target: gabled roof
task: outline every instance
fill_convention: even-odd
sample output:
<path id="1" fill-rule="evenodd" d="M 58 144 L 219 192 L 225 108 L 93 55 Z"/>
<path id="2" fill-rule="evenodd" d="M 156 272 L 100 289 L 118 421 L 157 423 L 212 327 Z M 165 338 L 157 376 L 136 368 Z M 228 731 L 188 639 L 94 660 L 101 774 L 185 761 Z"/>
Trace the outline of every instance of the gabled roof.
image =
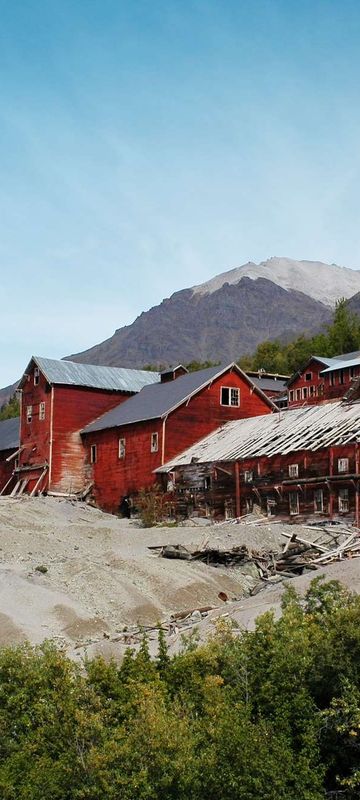
<path id="1" fill-rule="evenodd" d="M 143 370 L 110 367 L 76 363 L 71 361 L 57 360 L 33 356 L 20 383 L 20 388 L 23 384 L 26 376 L 33 363 L 38 367 L 50 385 L 68 385 L 101 389 L 110 391 L 133 392 L 138 392 L 146 385 L 158 383 L 160 379 L 159 373 Z"/>
<path id="2" fill-rule="evenodd" d="M 332 358 L 323 356 L 311 355 L 307 360 L 301 367 L 301 368 L 294 373 L 289 380 L 287 384 L 289 386 L 304 372 L 309 364 L 314 360 L 325 366 L 323 367 L 331 367 L 332 363 L 336 361 L 335 357 Z"/>
<path id="3" fill-rule="evenodd" d="M 285 379 L 274 378 L 264 377 L 258 376 L 251 376 L 251 380 L 256 386 L 264 391 L 285 392 L 287 385 L 287 380 Z"/>
<path id="4" fill-rule="evenodd" d="M 335 359 L 333 359 L 333 363 L 325 369 L 321 371 L 321 375 L 325 375 L 333 371 L 338 370 L 344 369 L 349 367 L 356 366 L 360 365 L 360 354 L 356 357 L 351 359 L 347 359 L 338 357 Z"/>
<path id="5" fill-rule="evenodd" d="M 263 456 L 285 455 L 299 451 L 316 451 L 325 447 L 341 445 L 358 441 L 360 437 L 360 402 L 348 404 L 339 402 L 303 407 L 290 410 L 283 410 L 273 414 L 230 422 L 221 427 L 156 470 L 156 472 L 168 472 L 176 467 L 199 463 L 228 462 Z"/>
<path id="6" fill-rule="evenodd" d="M 82 433 L 89 433 L 149 420 L 163 418 L 205 387 L 214 380 L 230 370 L 236 370 L 244 379 L 264 400 L 273 410 L 275 407 L 271 400 L 258 388 L 234 362 L 226 366 L 216 366 L 184 375 L 173 381 L 146 386 L 141 392 L 100 417 L 85 427 Z"/>
<path id="7" fill-rule="evenodd" d="M 6 420 L 0 421 L 0 451 L 20 448 L 19 447 L 20 417 L 12 418 Z"/>

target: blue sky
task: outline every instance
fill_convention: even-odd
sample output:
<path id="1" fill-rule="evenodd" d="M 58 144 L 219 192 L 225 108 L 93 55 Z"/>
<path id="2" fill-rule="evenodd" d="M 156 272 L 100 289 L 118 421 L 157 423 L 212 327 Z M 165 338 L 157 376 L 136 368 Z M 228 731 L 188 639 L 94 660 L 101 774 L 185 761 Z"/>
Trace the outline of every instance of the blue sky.
<path id="1" fill-rule="evenodd" d="M 174 291 L 192 285 L 249 260 L 259 261 L 274 255 L 321 260 L 360 268 L 359 181 L 360 153 L 360 3 L 345 0 L 133 0 L 34 0 L 30 3 L 0 0 L 0 270 L 2 299 L 0 321 L 0 387 L 13 381 L 22 371 L 31 353 L 57 358 L 96 344 Z"/>

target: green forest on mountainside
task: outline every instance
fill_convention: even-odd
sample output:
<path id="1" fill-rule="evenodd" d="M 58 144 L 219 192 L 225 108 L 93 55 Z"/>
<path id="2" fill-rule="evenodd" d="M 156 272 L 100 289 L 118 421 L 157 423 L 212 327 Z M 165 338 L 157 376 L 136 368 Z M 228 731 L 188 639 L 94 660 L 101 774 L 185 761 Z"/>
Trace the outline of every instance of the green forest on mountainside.
<path id="1" fill-rule="evenodd" d="M 138 653 L 128 650 L 121 665 L 98 658 L 80 667 L 50 642 L 34 649 L 29 645 L 0 650 L 0 795 L 3 800 L 208 800 L 213 797 L 219 800 L 357 800 L 360 793 L 360 597 L 349 593 L 335 581 L 325 583 L 316 578 L 302 601 L 291 586 L 283 596 L 282 617 L 276 621 L 271 611 L 258 618 L 255 630 L 236 631 L 223 619 L 209 642 L 198 646 L 193 635 L 183 641 L 182 652 L 169 658 L 164 633 L 159 629 L 158 657 L 151 661 L 145 634 Z"/>
<path id="2" fill-rule="evenodd" d="M 19 416 L 20 412 L 19 400 L 17 398 L 15 394 L 14 394 L 7 403 L 3 404 L 0 409 L 0 421 L 12 418 Z"/>
<path id="3" fill-rule="evenodd" d="M 256 370 L 263 369 L 269 372 L 290 375 L 299 369 L 311 355 L 325 356 L 330 357 L 343 353 L 360 350 L 360 318 L 349 310 L 347 301 L 341 298 L 336 305 L 333 321 L 324 331 L 310 337 L 300 336 L 289 343 L 283 344 L 279 341 L 266 341 L 260 344 L 253 355 L 242 357 L 238 362 L 243 370 Z"/>

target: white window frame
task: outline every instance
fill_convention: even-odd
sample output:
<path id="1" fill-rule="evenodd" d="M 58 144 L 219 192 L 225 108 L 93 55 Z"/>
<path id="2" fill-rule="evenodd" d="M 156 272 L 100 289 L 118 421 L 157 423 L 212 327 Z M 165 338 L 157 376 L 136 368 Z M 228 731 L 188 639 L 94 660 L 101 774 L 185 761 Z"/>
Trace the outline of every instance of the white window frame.
<path id="1" fill-rule="evenodd" d="M 92 444 L 90 447 L 90 463 L 92 464 L 96 464 L 97 462 L 97 446 L 96 444 Z"/>
<path id="2" fill-rule="evenodd" d="M 302 398 L 303 400 L 307 399 L 308 393 L 308 387 L 306 386 L 302 388 Z"/>
<path id="3" fill-rule="evenodd" d="M 309 388 L 309 397 L 312 397 L 316 396 L 316 389 L 315 385 L 311 385 Z"/>
<path id="4" fill-rule="evenodd" d="M 313 373 L 311 372 L 306 372 L 305 375 L 305 381 L 308 382 L 312 381 L 313 375 Z"/>
<path id="5" fill-rule="evenodd" d="M 33 413 L 33 409 L 32 405 L 28 405 L 26 408 L 26 415 L 27 423 L 31 425 Z"/>
<path id="6" fill-rule="evenodd" d="M 347 487 L 340 487 L 338 493 L 338 509 L 340 513 L 345 513 L 349 512 L 349 491 Z"/>
<path id="7" fill-rule="evenodd" d="M 296 401 L 301 400 L 302 396 L 302 392 L 301 388 L 297 388 L 296 391 Z"/>
<path id="8" fill-rule="evenodd" d="M 341 474 L 348 473 L 349 471 L 349 458 L 339 458 L 338 461 L 338 473 Z"/>
<path id="9" fill-rule="evenodd" d="M 122 437 L 123 438 L 119 438 L 118 443 L 118 459 L 120 460 L 124 460 L 126 455 L 126 439 Z"/>
<path id="10" fill-rule="evenodd" d="M 34 370 L 34 386 L 38 386 L 40 381 L 40 371 L 38 367 L 35 367 Z"/>
<path id="11" fill-rule="evenodd" d="M 298 463 L 294 463 L 296 464 L 291 464 L 288 466 L 288 470 L 289 478 L 297 478 L 299 475 L 299 467 Z"/>
<path id="12" fill-rule="evenodd" d="M 245 470 L 244 473 L 244 483 L 252 483 L 253 481 L 253 470 Z"/>
<path id="13" fill-rule="evenodd" d="M 240 407 L 240 388 L 236 387 L 222 386 L 220 388 L 220 405 L 226 407 Z M 223 402 L 223 390 L 227 390 L 229 393 L 229 402 Z M 233 400 L 236 396 L 237 402 L 233 402 Z"/>
<path id="14" fill-rule="evenodd" d="M 324 494 L 323 489 L 319 488 L 315 488 L 317 489 L 314 489 L 313 497 L 314 507 L 314 513 L 324 513 Z M 317 501 L 316 496 L 317 495 L 320 500 L 320 502 Z"/>
<path id="15" fill-rule="evenodd" d="M 158 432 L 152 432 L 151 435 L 150 449 L 151 453 L 155 453 L 158 452 Z"/>
<path id="16" fill-rule="evenodd" d="M 46 405 L 45 401 L 41 401 L 39 405 L 39 419 L 40 421 L 44 421 L 46 417 Z"/>
<path id="17" fill-rule="evenodd" d="M 295 395 L 294 390 L 289 390 L 289 402 L 293 402 L 295 398 Z"/>
<path id="18" fill-rule="evenodd" d="M 294 516 L 299 514 L 299 492 L 295 491 L 291 491 L 293 492 L 289 492 L 289 512 L 290 516 Z M 293 504 L 292 500 L 295 496 L 296 500 L 295 504 Z"/>

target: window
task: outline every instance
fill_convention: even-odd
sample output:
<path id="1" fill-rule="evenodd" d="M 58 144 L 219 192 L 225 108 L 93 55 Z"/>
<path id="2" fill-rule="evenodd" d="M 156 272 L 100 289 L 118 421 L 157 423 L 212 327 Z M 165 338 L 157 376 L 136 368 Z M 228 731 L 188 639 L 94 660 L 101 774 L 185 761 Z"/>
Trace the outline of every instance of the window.
<path id="1" fill-rule="evenodd" d="M 247 483 L 251 483 L 253 480 L 253 471 L 251 470 L 246 470 L 244 473 L 244 482 Z"/>
<path id="2" fill-rule="evenodd" d="M 324 385 L 322 382 L 318 387 L 318 395 L 319 397 L 323 396 L 324 392 Z"/>
<path id="3" fill-rule="evenodd" d="M 324 509 L 323 496 L 323 490 L 321 489 L 315 489 L 314 492 L 314 512 L 317 513 L 323 513 Z"/>
<path id="4" fill-rule="evenodd" d="M 308 383 L 309 382 L 312 380 L 312 372 L 309 372 L 305 374 L 305 379 Z"/>
<path id="5" fill-rule="evenodd" d="M 315 395 L 315 386 L 313 385 L 312 384 L 309 388 L 309 395 L 310 397 L 314 397 Z"/>
<path id="6" fill-rule="evenodd" d="M 34 384 L 35 386 L 39 385 L 40 376 L 40 372 L 38 368 L 36 367 L 35 366 L 34 373 Z"/>
<path id="7" fill-rule="evenodd" d="M 339 373 L 339 384 L 342 385 L 343 385 L 345 381 L 344 380 L 344 370 L 340 370 Z"/>
<path id="8" fill-rule="evenodd" d="M 349 470 L 349 459 L 347 458 L 342 458 L 338 459 L 338 472 L 341 473 L 347 473 Z"/>
<path id="9" fill-rule="evenodd" d="M 308 389 L 307 387 L 303 387 L 302 392 L 302 399 L 306 399 L 308 394 Z"/>
<path id="10" fill-rule="evenodd" d="M 290 515 L 295 515 L 299 514 L 299 499 L 298 492 L 290 492 L 289 495 L 289 509 Z"/>
<path id="11" fill-rule="evenodd" d="M 97 461 L 97 445 L 93 444 L 95 445 L 91 445 L 90 452 L 90 460 L 92 464 L 95 464 Z"/>
<path id="12" fill-rule="evenodd" d="M 124 438 L 120 438 L 118 444 L 118 458 L 120 459 L 124 459 L 126 454 L 126 439 Z"/>
<path id="13" fill-rule="evenodd" d="M 300 388 L 296 390 L 296 400 L 301 400 L 301 390 Z"/>
<path id="14" fill-rule="evenodd" d="M 155 432 L 151 434 L 151 452 L 154 453 L 158 451 L 158 434 L 159 433 Z"/>
<path id="15" fill-rule="evenodd" d="M 221 405 L 225 406 L 229 406 L 236 407 L 240 406 L 240 390 L 237 388 L 225 387 L 221 387 L 221 392 L 220 401 Z"/>
<path id="16" fill-rule="evenodd" d="M 29 425 L 32 421 L 32 405 L 28 405 L 26 411 L 27 423 L 29 423 Z"/>
<path id="17" fill-rule="evenodd" d="M 45 416 L 46 410 L 45 402 L 41 402 L 39 408 L 39 420 L 41 421 L 45 420 Z"/>
<path id="18" fill-rule="evenodd" d="M 338 511 L 344 513 L 349 511 L 349 492 L 348 488 L 341 488 L 339 489 L 338 498 Z"/>
<path id="19" fill-rule="evenodd" d="M 288 470 L 290 479 L 291 478 L 297 478 L 299 474 L 298 463 L 289 465 Z"/>
<path id="20" fill-rule="evenodd" d="M 289 400 L 290 402 L 294 401 L 294 390 L 290 390 L 289 393 Z"/>
<path id="21" fill-rule="evenodd" d="M 330 372 L 329 375 L 329 384 L 330 386 L 334 386 L 335 384 L 335 376 L 333 372 Z"/>

